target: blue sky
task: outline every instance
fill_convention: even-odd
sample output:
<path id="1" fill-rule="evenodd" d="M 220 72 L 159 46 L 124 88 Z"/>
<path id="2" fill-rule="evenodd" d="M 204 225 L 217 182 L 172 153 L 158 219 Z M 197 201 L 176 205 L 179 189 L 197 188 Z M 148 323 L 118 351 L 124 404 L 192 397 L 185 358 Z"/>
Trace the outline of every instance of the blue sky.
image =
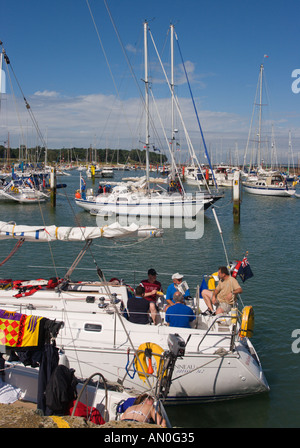
<path id="1" fill-rule="evenodd" d="M 170 23 L 174 23 L 206 141 L 215 162 L 226 161 L 229 152 L 238 148 L 240 164 L 246 146 L 260 64 L 264 63 L 266 80 L 269 93 L 267 119 L 273 123 L 278 155 L 286 155 L 288 148 L 288 131 L 292 133 L 293 155 L 296 161 L 300 154 L 300 95 L 292 92 L 292 72 L 300 67 L 299 38 L 300 3 L 296 0 L 227 0 L 151 0 L 106 0 L 109 10 L 142 91 L 143 65 L 143 23 L 146 18 L 167 70 L 170 60 L 169 42 L 167 36 Z M 131 75 L 105 4 L 104 0 L 12 0 L 1 0 L 1 39 L 14 71 L 50 148 L 94 145 L 98 147 L 141 147 L 144 133 L 143 112 L 138 89 Z M 10 132 L 11 147 L 15 147 L 26 137 L 29 147 L 35 138 L 21 101 L 19 106 L 23 129 L 20 135 L 16 111 L 11 109 L 9 80 L 7 77 L 7 93 L 2 96 L 0 131 L 0 144 Z M 197 152 L 201 153 L 198 127 L 190 102 L 188 89 L 183 77 L 179 55 L 175 54 L 175 84 L 186 127 L 190 132 Z M 162 83 L 163 77 L 150 42 L 149 53 L 152 90 L 162 117 L 168 117 L 170 101 L 168 89 Z M 96 32 L 101 38 L 113 78 L 110 73 Z M 170 125 L 166 124 L 166 133 L 170 135 Z M 184 143 L 182 139 L 181 146 L 184 160 Z M 15 86 L 15 95 L 21 96 Z M 155 145 L 164 146 L 164 140 Z"/>

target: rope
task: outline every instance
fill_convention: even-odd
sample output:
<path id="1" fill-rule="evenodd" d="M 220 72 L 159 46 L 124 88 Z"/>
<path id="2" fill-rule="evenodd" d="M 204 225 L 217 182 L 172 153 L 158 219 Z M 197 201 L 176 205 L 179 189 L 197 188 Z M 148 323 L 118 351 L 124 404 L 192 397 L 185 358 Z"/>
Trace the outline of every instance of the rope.
<path id="1" fill-rule="evenodd" d="M 199 118 L 198 113 L 194 99 L 191 88 L 189 80 L 181 51 L 177 34 L 175 32 L 176 43 L 177 41 L 178 48 L 182 63 L 188 86 L 190 93 L 195 113 L 202 139 L 205 151 L 206 156 L 208 160 L 209 164 L 216 187 L 218 188 L 213 169 L 207 149 L 205 140 L 202 128 Z"/>
<path id="2" fill-rule="evenodd" d="M 25 239 L 21 238 L 23 239 L 18 240 L 18 241 L 11 252 L 0 264 L 0 266 L 1 266 L 7 262 L 17 251 L 22 245 L 24 243 Z"/>

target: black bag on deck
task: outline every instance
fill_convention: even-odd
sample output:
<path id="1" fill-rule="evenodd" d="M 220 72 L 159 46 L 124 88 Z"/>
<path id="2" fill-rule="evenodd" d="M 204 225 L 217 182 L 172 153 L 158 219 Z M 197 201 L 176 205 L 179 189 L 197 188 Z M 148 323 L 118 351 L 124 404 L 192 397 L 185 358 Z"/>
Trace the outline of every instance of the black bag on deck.
<path id="1" fill-rule="evenodd" d="M 68 411 L 71 403 L 76 400 L 77 396 L 76 386 L 78 382 L 74 374 L 74 369 L 70 369 L 63 365 L 58 365 L 51 376 L 46 388 L 46 406 L 52 411 L 52 415 L 68 415 Z"/>

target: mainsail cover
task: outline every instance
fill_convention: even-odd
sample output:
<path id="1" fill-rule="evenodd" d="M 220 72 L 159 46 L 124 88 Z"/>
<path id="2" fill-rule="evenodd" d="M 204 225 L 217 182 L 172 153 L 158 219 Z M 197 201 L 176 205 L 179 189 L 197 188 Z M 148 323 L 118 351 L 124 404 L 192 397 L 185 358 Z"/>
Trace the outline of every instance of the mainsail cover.
<path id="1" fill-rule="evenodd" d="M 65 241 L 85 241 L 90 239 L 103 238 L 112 238 L 116 239 L 131 236 L 145 237 L 146 236 L 161 236 L 162 232 L 157 228 L 150 226 L 139 226 L 133 223 L 128 226 L 122 226 L 117 222 L 101 227 L 58 227 L 54 225 L 50 226 L 37 226 L 17 225 L 13 223 L 9 223 L 0 221 L 0 239 L 23 239 L 26 241 L 36 242 Z"/>

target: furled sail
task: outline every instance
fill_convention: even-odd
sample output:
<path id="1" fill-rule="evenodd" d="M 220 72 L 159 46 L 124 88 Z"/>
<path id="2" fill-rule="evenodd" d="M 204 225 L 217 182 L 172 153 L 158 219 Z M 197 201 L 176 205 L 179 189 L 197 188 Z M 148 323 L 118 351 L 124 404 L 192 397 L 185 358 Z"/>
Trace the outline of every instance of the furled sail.
<path id="1" fill-rule="evenodd" d="M 122 226 L 117 222 L 110 225 L 106 225 L 102 227 L 68 227 L 64 226 L 58 227 L 54 225 L 50 226 L 37 226 L 17 225 L 14 223 L 9 223 L 0 221 L 0 239 L 16 239 L 34 242 L 67 241 L 82 241 L 99 238 L 114 238 L 112 239 L 122 238 L 130 236 L 143 237 L 158 237 L 162 236 L 162 231 L 153 226 L 139 226 L 134 223 L 130 224 L 130 226 Z"/>

